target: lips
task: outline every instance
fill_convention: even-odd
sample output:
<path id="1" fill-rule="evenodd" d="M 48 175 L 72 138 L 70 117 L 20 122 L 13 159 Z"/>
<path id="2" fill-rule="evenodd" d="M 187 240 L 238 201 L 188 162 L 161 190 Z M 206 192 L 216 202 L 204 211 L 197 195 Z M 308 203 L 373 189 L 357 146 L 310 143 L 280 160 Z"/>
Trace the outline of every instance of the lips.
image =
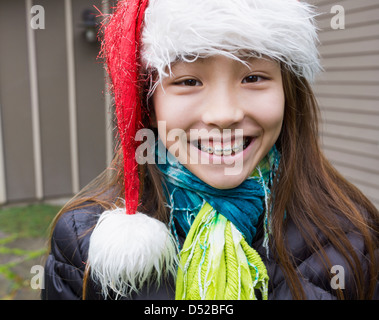
<path id="1" fill-rule="evenodd" d="M 228 156 L 237 154 L 241 152 L 247 148 L 253 140 L 253 137 L 246 136 L 246 137 L 235 138 L 226 142 L 222 141 L 218 141 L 210 140 L 205 142 L 200 139 L 194 145 L 200 150 L 206 153 L 211 154 L 218 156 Z"/>

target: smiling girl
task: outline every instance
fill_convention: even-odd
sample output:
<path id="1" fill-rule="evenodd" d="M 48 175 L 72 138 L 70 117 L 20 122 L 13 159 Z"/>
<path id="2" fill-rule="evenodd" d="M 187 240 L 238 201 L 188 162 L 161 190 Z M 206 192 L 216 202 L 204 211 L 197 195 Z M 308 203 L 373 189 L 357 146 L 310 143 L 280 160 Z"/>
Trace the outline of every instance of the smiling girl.
<path id="1" fill-rule="evenodd" d="M 103 51 L 115 100 L 119 144 L 110 167 L 70 201 L 56 217 L 51 237 L 51 247 L 45 270 L 45 288 L 42 292 L 42 299 L 346 299 L 379 299 L 378 278 L 378 250 L 379 213 L 364 195 L 337 172 L 323 155 L 318 142 L 318 107 L 310 85 L 320 70 L 314 8 L 306 3 L 292 0 L 121 0 L 105 25 Z M 140 140 L 141 131 L 151 135 L 145 141 Z"/>
<path id="2" fill-rule="evenodd" d="M 277 140 L 281 130 L 283 119 L 285 101 L 282 82 L 280 64 L 272 60 L 251 58 L 244 63 L 219 55 L 204 59 L 200 58 L 191 63 L 183 62 L 176 62 L 171 69 L 172 75 L 164 79 L 156 89 L 152 99 L 155 110 L 155 117 L 157 121 L 165 121 L 167 133 L 158 129 L 159 137 L 165 137 L 169 131 L 179 128 L 188 134 L 185 139 L 178 139 L 184 143 L 178 147 L 178 159 L 191 172 L 210 186 L 220 189 L 228 189 L 236 187 L 248 178 L 258 164 L 269 151 Z M 225 171 L 229 162 L 230 166 L 237 164 L 240 171 L 235 170 L 233 174 L 226 175 Z M 239 151 L 226 155 L 235 144 L 242 145 Z M 197 139 L 190 137 L 191 129 L 203 134 Z M 168 141 L 165 145 L 169 149 L 176 141 Z M 198 151 L 199 155 L 191 162 L 191 158 Z M 242 134 L 236 136 L 239 129 Z M 225 131 L 230 130 L 229 136 Z"/>

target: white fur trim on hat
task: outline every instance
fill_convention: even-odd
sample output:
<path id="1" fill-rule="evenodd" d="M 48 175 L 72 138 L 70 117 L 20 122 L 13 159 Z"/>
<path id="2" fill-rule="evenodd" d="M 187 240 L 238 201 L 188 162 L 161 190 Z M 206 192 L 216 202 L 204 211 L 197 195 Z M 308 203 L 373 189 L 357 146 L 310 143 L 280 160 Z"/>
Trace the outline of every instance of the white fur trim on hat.
<path id="1" fill-rule="evenodd" d="M 149 284 L 155 279 L 158 283 L 163 275 L 175 275 L 177 263 L 177 248 L 174 239 L 165 224 L 142 213 L 137 213 L 133 215 L 127 215 L 124 208 L 116 208 L 116 209 L 104 212 L 100 217 L 90 239 L 88 261 L 92 278 L 101 285 L 104 298 L 108 295 L 109 288 L 113 290 L 118 296 L 128 296 L 133 292 L 138 292 L 144 284 Z"/>
<path id="2" fill-rule="evenodd" d="M 167 67 L 176 60 L 193 61 L 199 56 L 222 55 L 238 59 L 238 52 L 247 52 L 254 57 L 266 56 L 282 62 L 296 74 L 304 77 L 312 82 L 315 76 L 321 69 L 317 47 L 318 43 L 317 30 L 314 19 L 316 15 L 314 7 L 304 1 L 290 0 L 163 0 L 150 0 L 149 5 L 145 13 L 145 24 L 142 35 L 142 61 L 147 69 L 151 68 L 157 70 L 160 78 L 167 76 Z"/>

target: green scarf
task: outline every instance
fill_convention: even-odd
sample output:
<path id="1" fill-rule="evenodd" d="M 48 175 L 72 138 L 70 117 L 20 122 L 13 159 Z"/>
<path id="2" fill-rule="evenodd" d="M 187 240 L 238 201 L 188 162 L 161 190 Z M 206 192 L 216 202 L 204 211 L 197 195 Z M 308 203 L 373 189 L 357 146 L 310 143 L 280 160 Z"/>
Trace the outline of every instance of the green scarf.
<path id="1" fill-rule="evenodd" d="M 176 237 L 175 219 L 187 235 L 181 252 L 176 284 L 176 299 L 220 299 L 267 299 L 268 277 L 266 268 L 258 253 L 249 245 L 254 237 L 259 216 L 264 215 L 264 246 L 268 253 L 268 202 L 270 195 L 269 185 L 275 176 L 281 156 L 274 146 L 246 181 L 235 189 L 223 190 L 215 189 L 207 185 L 195 176 L 168 154 L 168 164 L 165 157 L 167 149 L 157 146 L 158 166 L 164 176 L 167 193 L 168 205 L 171 209 L 172 227 Z M 260 291 L 260 295 L 256 294 L 256 290 Z"/>
<path id="2" fill-rule="evenodd" d="M 223 216 L 216 211 L 206 202 L 197 215 L 186 239 L 180 255 L 180 263 L 176 283 L 176 300 L 257 300 L 255 289 L 259 289 L 263 300 L 267 300 L 268 273 L 257 251 L 250 247 L 235 226 Z"/>

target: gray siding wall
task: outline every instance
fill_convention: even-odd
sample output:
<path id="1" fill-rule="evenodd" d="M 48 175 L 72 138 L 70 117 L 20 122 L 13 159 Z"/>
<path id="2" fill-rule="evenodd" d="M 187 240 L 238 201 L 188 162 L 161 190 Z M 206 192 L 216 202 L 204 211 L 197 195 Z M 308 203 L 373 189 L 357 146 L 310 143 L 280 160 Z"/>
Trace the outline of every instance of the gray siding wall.
<path id="1" fill-rule="evenodd" d="M 322 14 L 318 19 L 319 23 L 321 44 L 320 51 L 325 72 L 318 79 L 314 87 L 322 112 L 322 122 L 321 127 L 323 148 L 327 156 L 339 171 L 365 193 L 379 209 L 379 2 L 375 0 L 367 0 L 323 1 L 311 1 L 318 6 L 318 11 Z M 345 11 L 345 29 L 332 29 L 331 20 L 337 13 L 331 13 L 331 8 L 336 5 L 341 5 Z"/>
<path id="2" fill-rule="evenodd" d="M 110 157 L 107 153 L 111 148 L 106 144 L 107 137 L 112 130 L 104 90 L 104 76 L 103 65 L 96 59 L 99 51 L 99 45 L 85 41 L 82 14 L 85 9 L 93 9 L 93 4 L 101 9 L 103 4 L 100 0 L 0 0 L 0 166 L 0 204 L 21 201 L 36 200 L 71 196 L 96 176 L 106 167 Z M 31 29 L 30 20 L 33 16 L 28 10 L 31 5 L 41 5 L 45 10 L 45 29 Z"/>
<path id="3" fill-rule="evenodd" d="M 15 199 L 28 198 L 33 198 L 35 193 L 33 154 L 32 125 L 31 120 L 31 101 L 29 87 L 29 81 L 25 10 L 25 1 L 16 0 L 14 1 L 8 1 L 2 0 L 0 3 L 0 29 L 1 34 L 0 57 L 0 89 L 1 123 L 3 146 L 3 160 L 5 169 L 3 186 L 5 184 L 7 199 L 11 201 Z"/>

